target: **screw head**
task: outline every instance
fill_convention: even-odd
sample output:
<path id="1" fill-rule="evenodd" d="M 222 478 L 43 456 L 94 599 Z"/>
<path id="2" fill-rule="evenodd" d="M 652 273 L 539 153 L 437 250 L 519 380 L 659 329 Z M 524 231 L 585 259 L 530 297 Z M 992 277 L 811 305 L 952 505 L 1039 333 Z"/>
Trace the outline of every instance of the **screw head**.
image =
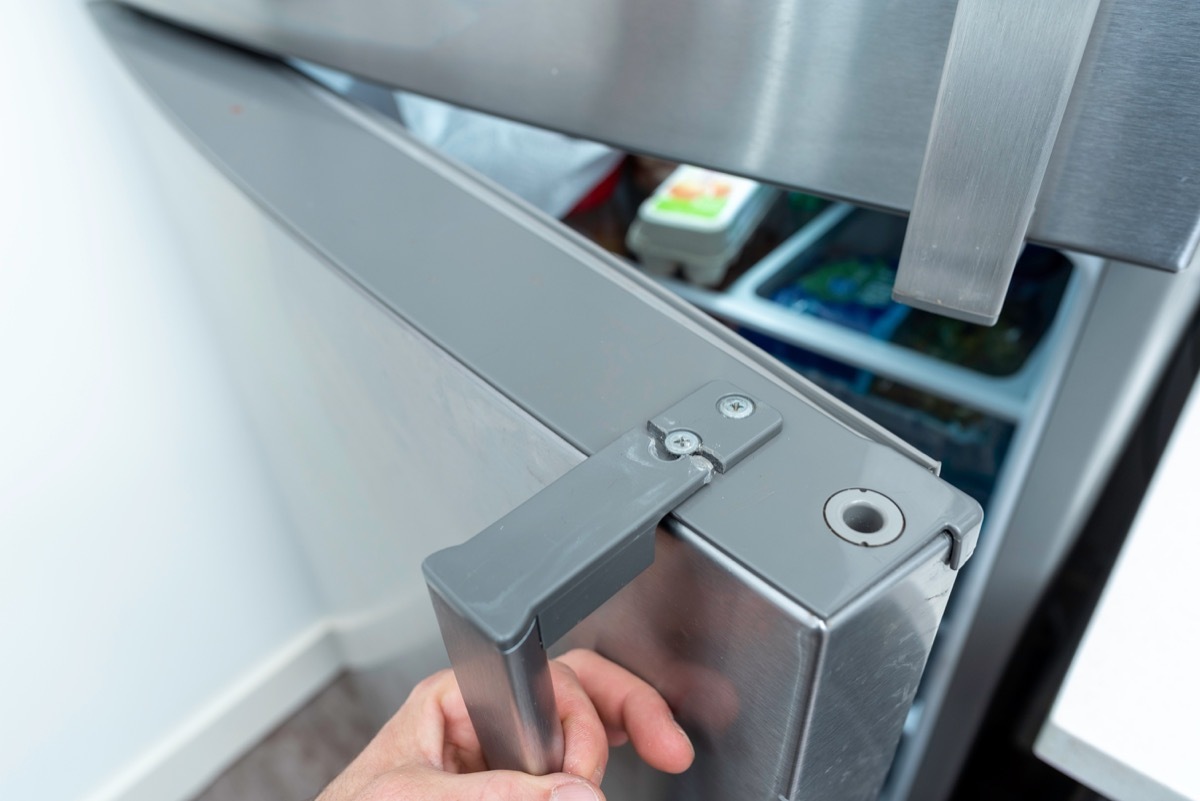
<path id="1" fill-rule="evenodd" d="M 701 442 L 699 436 L 694 432 L 683 429 L 679 429 L 669 432 L 664 438 L 664 447 L 670 453 L 677 456 L 684 456 L 692 454 L 699 449 Z"/>
<path id="2" fill-rule="evenodd" d="M 741 395 L 730 395 L 720 399 L 717 406 L 720 413 L 727 418 L 740 419 L 750 416 L 754 411 L 755 407 L 753 401 L 746 397 Z"/>

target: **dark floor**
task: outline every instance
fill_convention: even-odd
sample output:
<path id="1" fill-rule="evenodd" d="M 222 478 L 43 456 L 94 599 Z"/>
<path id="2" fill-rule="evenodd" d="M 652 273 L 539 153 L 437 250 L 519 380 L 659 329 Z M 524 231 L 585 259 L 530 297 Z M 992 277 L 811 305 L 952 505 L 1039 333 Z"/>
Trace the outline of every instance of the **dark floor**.
<path id="1" fill-rule="evenodd" d="M 358 689 L 350 676 L 343 674 L 214 781 L 193 801 L 310 801 L 360 752 L 378 727 L 367 713 Z"/>

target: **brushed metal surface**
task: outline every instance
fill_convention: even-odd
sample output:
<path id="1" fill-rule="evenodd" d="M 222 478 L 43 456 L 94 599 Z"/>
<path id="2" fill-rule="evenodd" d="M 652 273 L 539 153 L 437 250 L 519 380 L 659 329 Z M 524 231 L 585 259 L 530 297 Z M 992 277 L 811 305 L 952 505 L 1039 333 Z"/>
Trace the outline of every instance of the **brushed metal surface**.
<path id="1" fill-rule="evenodd" d="M 654 685 L 668 701 L 696 747 L 696 763 L 686 774 L 666 780 L 656 800 L 717 801 L 773 801 L 789 793 L 800 736 L 809 708 L 809 691 L 822 651 L 821 620 L 744 571 L 687 529 L 658 530 L 655 564 L 564 638 L 562 648 L 588 647 L 624 665 Z M 646 770 L 625 764 L 625 771 L 635 779 Z M 609 797 L 622 798 L 621 788 L 605 785 Z"/>
<path id="2" fill-rule="evenodd" d="M 604 785 L 610 797 L 707 801 L 827 801 L 867 801 L 876 797 L 894 751 L 956 573 L 945 565 L 949 539 L 932 542 L 905 567 L 866 590 L 856 603 L 834 618 L 821 619 L 776 592 L 684 526 L 659 528 L 655 564 L 566 637 L 563 647 L 591 647 L 631 668 L 663 692 L 697 747 L 696 764 L 685 774 L 665 780 L 655 796 L 623 795 L 624 781 L 640 786 L 648 769 L 622 764 L 621 783 Z M 886 643 L 887 658 L 880 661 L 881 643 Z"/>
<path id="3" fill-rule="evenodd" d="M 895 755 L 907 714 L 914 698 L 956 577 L 946 564 L 949 538 L 945 547 L 933 542 L 904 569 L 865 590 L 855 603 L 825 622 L 828 643 L 814 679 L 812 709 L 803 731 L 789 801 L 876 801 L 880 791 L 880 776 L 886 776 Z M 887 659 L 875 662 L 882 643 L 886 643 Z"/>
<path id="4" fill-rule="evenodd" d="M 444 643 L 489 768 L 523 771 L 537 776 L 562 771 L 564 752 L 563 730 L 558 717 L 548 658 L 543 646 L 535 619 L 517 643 L 502 649 L 434 591 L 430 592 Z"/>
<path id="5" fill-rule="evenodd" d="M 1030 239 L 1052 245 L 1089 241 L 1101 244 L 1091 251 L 1118 261 L 1179 271 L 1194 263 L 1200 238 L 1200 189 L 1200 162 L 1191 156 L 1200 145 L 1200 82 L 1195 78 L 1200 72 L 1200 4 L 1186 0 L 1101 0 L 1093 31 L 1047 172 L 1030 231 Z"/>
<path id="6" fill-rule="evenodd" d="M 959 0 L 923 165 L 904 242 L 893 294 L 902 303 L 989 326 L 998 319 L 1018 256 L 1022 250 L 1034 206 L 1095 17 L 1098 0 L 1064 0 L 1048 3 L 1037 0 Z"/>
<path id="7" fill-rule="evenodd" d="M 914 198 L 955 11 L 955 0 L 922 0 L 906 3 L 871 0 L 774 0 L 770 2 L 601 0 L 484 2 L 480 0 L 359 0 L 334 4 L 305 0 L 127 0 L 136 6 L 260 50 L 297 56 L 428 95 L 617 145 L 892 210 L 908 211 Z M 1184 268 L 1200 237 L 1200 97 L 1199 5 L 1189 0 L 1102 0 L 1092 36 L 1028 232 L 1030 240 L 1175 271 Z"/>

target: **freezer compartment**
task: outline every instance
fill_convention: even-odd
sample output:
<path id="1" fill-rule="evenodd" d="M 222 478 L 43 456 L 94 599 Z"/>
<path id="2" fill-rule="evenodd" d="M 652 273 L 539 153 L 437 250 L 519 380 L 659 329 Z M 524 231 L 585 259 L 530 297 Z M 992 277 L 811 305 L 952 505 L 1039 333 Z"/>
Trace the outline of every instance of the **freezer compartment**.
<path id="1" fill-rule="evenodd" d="M 760 260 L 723 291 L 714 292 L 679 281 L 664 281 L 673 291 L 704 310 L 739 327 L 970 408 L 1014 424 L 1031 415 L 1039 386 L 1062 331 L 1059 311 L 1075 286 L 1092 282 L 1099 265 L 1088 256 L 1027 246 L 999 325 L 992 329 L 942 318 L 890 301 L 890 289 L 904 233 L 904 219 L 839 203 L 828 208 Z"/>
<path id="2" fill-rule="evenodd" d="M 908 221 L 896 216 L 860 209 L 852 211 L 816 241 L 798 252 L 788 249 L 771 258 L 771 272 L 763 270 L 761 282 L 750 282 L 755 294 L 799 314 L 812 316 L 992 377 L 1012 377 L 1023 370 L 1052 324 L 1071 276 L 1071 260 L 1056 251 L 1029 245 L 1017 262 L 1008 298 L 996 326 L 976 325 L 913 309 L 890 298 Z"/>

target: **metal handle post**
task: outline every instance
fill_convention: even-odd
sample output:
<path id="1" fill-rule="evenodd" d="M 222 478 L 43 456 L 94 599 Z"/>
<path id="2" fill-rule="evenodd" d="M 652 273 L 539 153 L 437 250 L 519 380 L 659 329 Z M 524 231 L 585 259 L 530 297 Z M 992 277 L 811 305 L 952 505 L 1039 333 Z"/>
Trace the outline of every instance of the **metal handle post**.
<path id="1" fill-rule="evenodd" d="M 1039 191 L 1095 17 L 1099 0 L 959 0 L 924 160 L 893 292 L 897 301 L 976 323 L 995 324 L 1002 307 L 1016 261 L 1020 255 Z"/>

